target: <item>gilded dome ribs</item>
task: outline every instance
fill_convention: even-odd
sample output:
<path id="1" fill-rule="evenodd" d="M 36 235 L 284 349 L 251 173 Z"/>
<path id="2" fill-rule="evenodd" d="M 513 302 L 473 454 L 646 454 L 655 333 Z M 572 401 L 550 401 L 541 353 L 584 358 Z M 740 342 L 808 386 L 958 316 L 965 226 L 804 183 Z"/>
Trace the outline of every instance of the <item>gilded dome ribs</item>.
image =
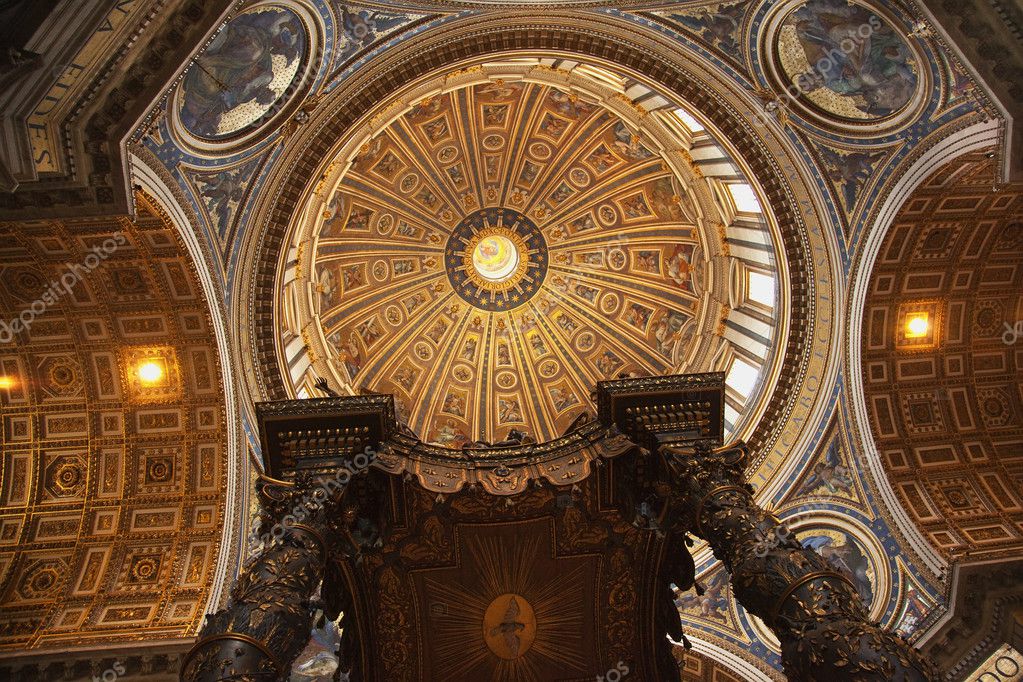
<path id="1" fill-rule="evenodd" d="M 440 223 L 436 216 L 425 211 L 423 206 L 409 201 L 401 202 L 395 201 L 400 190 L 389 188 L 380 188 L 363 182 L 357 177 L 348 176 L 340 189 L 348 197 L 358 197 L 364 203 L 373 203 L 380 212 L 390 211 L 398 214 L 395 219 L 400 224 L 399 217 L 405 217 L 415 222 L 424 229 L 438 229 L 445 232 L 449 231 L 449 227 Z M 408 200 L 420 196 L 425 189 L 420 177 L 410 190 Z M 414 174 L 409 173 L 406 178 Z"/>
<path id="2" fill-rule="evenodd" d="M 652 305 L 663 306 L 672 309 L 684 308 L 691 311 L 696 302 L 693 298 L 688 298 L 670 282 L 666 280 L 656 282 L 655 286 L 651 286 L 648 280 L 644 286 L 641 279 L 634 277 L 618 277 L 596 271 L 591 271 L 580 269 L 573 269 L 560 266 L 553 266 L 552 268 L 574 279 L 581 280 L 593 283 L 614 284 L 616 292 L 639 299 Z M 669 292 L 676 295 L 670 297 Z"/>
<path id="3" fill-rule="evenodd" d="M 398 140 L 402 145 L 404 149 L 416 163 L 412 170 L 420 170 L 420 184 L 412 190 L 414 199 L 423 191 L 425 185 L 429 183 L 448 200 L 448 210 L 458 210 L 461 206 L 461 202 L 444 180 L 447 175 L 434 165 L 433 161 L 424 150 L 411 136 L 416 134 L 409 130 L 410 124 L 404 117 L 400 120 L 399 127 L 395 131 Z M 442 138 L 441 142 L 453 142 L 456 138 L 452 135 Z M 437 217 L 435 213 L 432 217 L 435 221 Z M 447 117 L 438 120 L 448 121 Z M 445 146 L 438 142 L 437 147 Z M 402 191 L 397 197 L 404 196 Z M 440 210 L 439 202 L 436 210 Z"/>
<path id="4" fill-rule="evenodd" d="M 528 213 L 536 203 L 548 197 L 566 178 L 571 166 L 577 162 L 581 151 L 588 140 L 599 138 L 609 129 L 613 120 L 603 111 L 601 115 L 592 117 L 584 121 L 576 121 L 569 126 L 569 136 L 556 150 L 542 172 L 529 185 L 529 199 L 524 208 Z M 537 142 L 550 145 L 551 140 L 534 132 L 529 141 L 530 146 Z M 520 164 L 524 170 L 526 163 L 532 163 L 525 157 Z M 521 180 L 521 170 L 516 178 Z M 541 118 L 541 124 L 547 119 Z M 561 207 L 562 211 L 567 207 Z"/>
<path id="5" fill-rule="evenodd" d="M 464 315 L 456 319 L 455 329 L 447 339 L 444 350 L 438 354 L 442 359 L 434 365 L 434 370 L 428 385 L 439 387 L 443 385 L 443 377 L 447 376 L 455 357 L 456 349 L 461 348 L 464 354 L 470 320 L 470 316 Z M 416 417 L 416 421 L 413 427 L 417 432 L 428 432 L 427 421 L 429 417 L 439 412 L 438 406 L 442 406 L 448 394 L 441 390 L 436 390 L 429 393 L 424 403 L 425 409 Z M 451 305 L 462 307 L 458 302 Z M 438 345 L 438 351 L 442 350 Z"/>
<path id="6" fill-rule="evenodd" d="M 442 313 L 446 305 L 450 303 L 453 297 L 448 293 L 439 297 L 420 316 L 426 324 L 422 327 L 417 325 L 408 324 L 395 335 L 391 345 L 395 348 L 395 352 L 387 355 L 383 355 L 374 363 L 368 366 L 360 376 L 362 381 L 371 382 L 382 371 L 382 367 L 389 367 L 399 361 L 404 351 L 413 340 L 413 335 L 426 327 L 438 317 L 438 313 Z"/>
<path id="7" fill-rule="evenodd" d="M 460 206 L 463 212 L 471 208 L 484 206 L 484 183 L 485 178 L 481 166 L 482 160 L 478 146 L 480 139 L 480 133 L 477 125 L 476 106 L 471 90 L 467 89 L 457 93 L 461 110 L 459 113 L 464 132 L 461 136 L 462 158 L 468 167 L 467 179 L 469 184 Z M 475 202 L 470 201 L 474 196 Z"/>
<path id="8" fill-rule="evenodd" d="M 505 134 L 503 148 L 507 150 L 504 166 L 507 171 L 499 191 L 500 205 L 509 205 L 513 197 L 509 197 L 509 192 L 515 181 L 515 176 L 512 170 L 517 167 L 512 161 L 522 157 L 521 149 L 529 136 L 526 131 L 532 128 L 531 122 L 541 113 L 531 105 L 538 99 L 539 93 L 536 87 L 524 86 L 528 93 L 522 100 L 521 106 L 516 107 L 514 121 Z M 510 86 L 497 86 L 506 89 Z M 483 144 L 486 148 L 486 137 Z"/>
<path id="9" fill-rule="evenodd" d="M 635 342 L 622 335 L 622 330 L 613 328 L 595 306 L 591 309 L 579 303 L 570 296 L 562 292 L 560 300 L 562 304 L 570 307 L 578 314 L 587 319 L 592 326 L 605 334 L 599 337 L 600 341 L 609 345 L 614 341 L 617 350 L 627 352 L 632 360 L 638 364 L 645 372 L 652 373 L 661 362 L 654 355 L 644 350 Z M 626 369 L 626 363 L 620 362 L 614 364 L 610 371 L 602 371 L 598 364 L 598 375 L 603 379 L 610 379 L 615 378 L 620 370 Z"/>
<path id="10" fill-rule="evenodd" d="M 336 307 L 322 310 L 321 315 L 323 327 L 331 332 L 336 331 L 336 326 L 351 319 L 348 315 L 355 315 L 359 310 L 381 304 L 390 298 L 392 293 L 402 293 L 411 291 L 421 285 L 429 284 L 433 280 L 437 279 L 437 273 L 427 272 L 415 279 L 392 281 L 383 286 L 371 284 L 365 285 L 365 291 L 354 297 L 343 307 Z"/>
<path id="11" fill-rule="evenodd" d="M 570 354 L 564 351 L 570 341 L 563 333 L 559 333 L 556 327 L 550 323 L 549 318 L 535 305 L 530 306 L 536 313 L 536 321 L 547 332 L 548 336 L 561 342 L 553 344 L 555 352 L 563 363 L 571 368 L 574 372 L 569 374 L 569 380 L 577 392 L 576 394 L 581 400 L 586 401 L 590 392 L 596 384 L 602 378 L 589 367 L 575 358 Z"/>
<path id="12" fill-rule="evenodd" d="M 541 400 L 540 382 L 536 376 L 534 363 L 528 360 L 526 344 L 522 342 L 526 337 L 527 330 L 522 329 L 521 320 L 518 316 L 508 315 L 508 323 L 515 333 L 515 347 L 521 364 L 519 373 L 520 379 L 527 384 L 528 394 L 530 402 L 531 411 L 535 417 L 543 416 L 542 426 L 545 433 L 552 431 L 552 426 L 556 421 L 546 408 L 545 401 Z M 500 422 L 502 415 L 500 408 L 497 416 Z M 522 416 L 526 417 L 524 411 Z"/>

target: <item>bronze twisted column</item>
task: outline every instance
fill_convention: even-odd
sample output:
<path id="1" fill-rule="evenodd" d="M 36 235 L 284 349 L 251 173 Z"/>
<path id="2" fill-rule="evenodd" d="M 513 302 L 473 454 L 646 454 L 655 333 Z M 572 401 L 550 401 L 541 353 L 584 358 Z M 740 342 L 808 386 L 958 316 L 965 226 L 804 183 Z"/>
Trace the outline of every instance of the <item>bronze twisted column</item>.
<path id="1" fill-rule="evenodd" d="M 803 548 L 774 516 L 757 505 L 745 477 L 747 450 L 742 443 L 718 450 L 711 449 L 723 436 L 724 373 L 622 379 L 598 383 L 596 395 L 601 422 L 615 425 L 647 453 L 637 459 L 631 471 L 619 471 L 619 494 L 628 515 L 635 511 L 638 523 L 665 534 L 669 548 L 680 555 L 659 576 L 685 590 L 693 586 L 695 570 L 687 546 L 687 532 L 705 539 L 729 572 L 735 597 L 747 611 L 761 618 L 781 642 L 784 671 L 790 681 L 894 681 L 923 682 L 937 679 L 937 672 L 905 641 L 871 621 L 851 580 L 812 550 Z M 659 620 L 677 641 L 678 616 L 671 622 Z"/>
<path id="2" fill-rule="evenodd" d="M 761 618 L 781 641 L 783 666 L 789 680 L 925 681 L 937 679 L 933 668 L 904 640 L 871 622 L 853 583 L 813 550 L 802 547 L 792 534 L 784 531 L 778 519 L 754 503 L 752 487 L 745 483 L 746 448 L 742 443 L 715 452 L 701 442 L 688 447 L 663 445 L 658 452 L 672 483 L 669 495 L 669 526 L 686 528 L 707 541 L 730 573 L 734 595 L 747 611 Z"/>
<path id="3" fill-rule="evenodd" d="M 268 476 L 260 476 L 255 486 L 261 509 L 259 529 L 264 549 L 243 568 L 232 590 L 229 606 L 208 617 L 197 642 L 183 660 L 180 677 L 185 682 L 288 680 L 293 662 L 310 640 L 314 614 L 320 608 L 329 619 L 337 618 L 344 588 L 337 584 L 329 585 L 331 597 L 320 600 L 320 589 L 329 565 L 358 554 L 358 543 L 349 530 L 353 517 L 341 508 L 353 477 L 366 472 L 389 435 L 397 429 L 391 395 L 341 396 L 320 380 L 316 386 L 333 397 L 256 404 L 262 452 Z"/>
<path id="4" fill-rule="evenodd" d="M 288 680 L 292 663 L 309 641 L 315 609 L 314 598 L 323 579 L 328 557 L 328 540 L 334 536 L 331 518 L 345 487 L 336 481 L 300 481 L 296 485 L 261 477 L 257 486 L 263 505 L 263 517 L 260 526 L 266 548 L 244 567 L 231 593 L 231 601 L 228 607 L 208 616 L 197 642 L 185 657 L 181 670 L 181 680 L 188 682 L 234 681 L 239 682 Z"/>

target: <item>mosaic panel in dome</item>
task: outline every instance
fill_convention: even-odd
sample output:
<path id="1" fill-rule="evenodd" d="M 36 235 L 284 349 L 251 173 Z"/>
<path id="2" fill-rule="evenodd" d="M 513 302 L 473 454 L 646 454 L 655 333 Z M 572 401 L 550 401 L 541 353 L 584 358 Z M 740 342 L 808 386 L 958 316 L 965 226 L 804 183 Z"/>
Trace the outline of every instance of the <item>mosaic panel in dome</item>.
<path id="1" fill-rule="evenodd" d="M 195 60 L 182 82 L 178 96 L 177 114 L 183 128 L 200 139 L 220 140 L 258 126 L 273 116 L 288 99 L 294 84 L 301 78 L 303 62 L 307 57 L 309 42 L 308 31 L 300 17 L 293 11 L 284 7 L 269 5 L 250 9 L 229 21 L 202 53 Z"/>
<path id="2" fill-rule="evenodd" d="M 927 95 L 932 73 L 918 46 L 898 29 L 902 22 L 880 6 L 846 0 L 811 0 L 807 2 L 780 3 L 771 12 L 766 29 L 761 37 L 767 75 L 784 98 L 783 105 L 795 105 L 811 118 L 835 127 L 871 133 L 904 123 L 917 113 Z"/>
<path id="3" fill-rule="evenodd" d="M 651 12 L 656 16 L 662 17 L 695 36 L 721 58 L 745 67 L 746 63 L 744 26 L 749 15 L 750 3 L 745 0 L 734 2 L 682 5 L 678 3 L 668 9 Z"/>
<path id="4" fill-rule="evenodd" d="M 804 471 L 794 481 L 784 498 L 786 505 L 826 502 L 839 503 L 867 511 L 867 495 L 862 478 L 862 462 L 856 458 L 840 434 L 837 426 L 834 422 L 829 428 L 829 434 L 822 439 L 816 452 L 807 461 Z"/>

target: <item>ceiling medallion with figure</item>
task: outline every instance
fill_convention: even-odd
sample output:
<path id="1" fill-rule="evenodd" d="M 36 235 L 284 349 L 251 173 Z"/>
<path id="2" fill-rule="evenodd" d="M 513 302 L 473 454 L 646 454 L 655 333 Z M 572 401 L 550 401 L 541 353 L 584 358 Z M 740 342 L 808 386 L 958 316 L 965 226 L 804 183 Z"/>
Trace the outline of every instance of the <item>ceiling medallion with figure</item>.
<path id="1" fill-rule="evenodd" d="M 530 649 L 536 637 L 537 624 L 534 609 L 522 596 L 509 593 L 501 595 L 492 601 L 485 612 L 483 626 L 483 636 L 487 646 L 492 653 L 504 660 L 513 660 L 522 656 Z"/>
<path id="2" fill-rule="evenodd" d="M 490 311 L 502 311 L 517 308 L 532 298 L 544 280 L 548 265 L 548 254 L 546 242 L 539 229 L 528 217 L 514 210 L 492 208 L 478 211 L 467 216 L 452 231 L 445 250 L 445 260 L 447 275 L 452 287 L 462 299 L 479 309 Z"/>

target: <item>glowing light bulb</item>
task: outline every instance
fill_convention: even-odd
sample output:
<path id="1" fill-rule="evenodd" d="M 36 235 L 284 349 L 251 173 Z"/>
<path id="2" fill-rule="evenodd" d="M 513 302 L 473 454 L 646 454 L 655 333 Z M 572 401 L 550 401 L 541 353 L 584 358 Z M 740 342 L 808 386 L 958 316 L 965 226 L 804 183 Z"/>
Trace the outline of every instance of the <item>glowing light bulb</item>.
<path id="1" fill-rule="evenodd" d="M 138 376 L 141 383 L 145 385 L 154 385 L 162 381 L 165 373 L 162 364 L 156 361 L 145 361 L 138 366 Z"/>
<path id="2" fill-rule="evenodd" d="M 926 336 L 930 328 L 929 321 L 929 315 L 926 313 L 915 313 L 908 316 L 906 324 L 906 338 L 920 338 Z"/>
<path id="3" fill-rule="evenodd" d="M 16 384 L 14 377 L 8 376 L 0 376 L 0 390 L 8 390 L 14 387 Z"/>

